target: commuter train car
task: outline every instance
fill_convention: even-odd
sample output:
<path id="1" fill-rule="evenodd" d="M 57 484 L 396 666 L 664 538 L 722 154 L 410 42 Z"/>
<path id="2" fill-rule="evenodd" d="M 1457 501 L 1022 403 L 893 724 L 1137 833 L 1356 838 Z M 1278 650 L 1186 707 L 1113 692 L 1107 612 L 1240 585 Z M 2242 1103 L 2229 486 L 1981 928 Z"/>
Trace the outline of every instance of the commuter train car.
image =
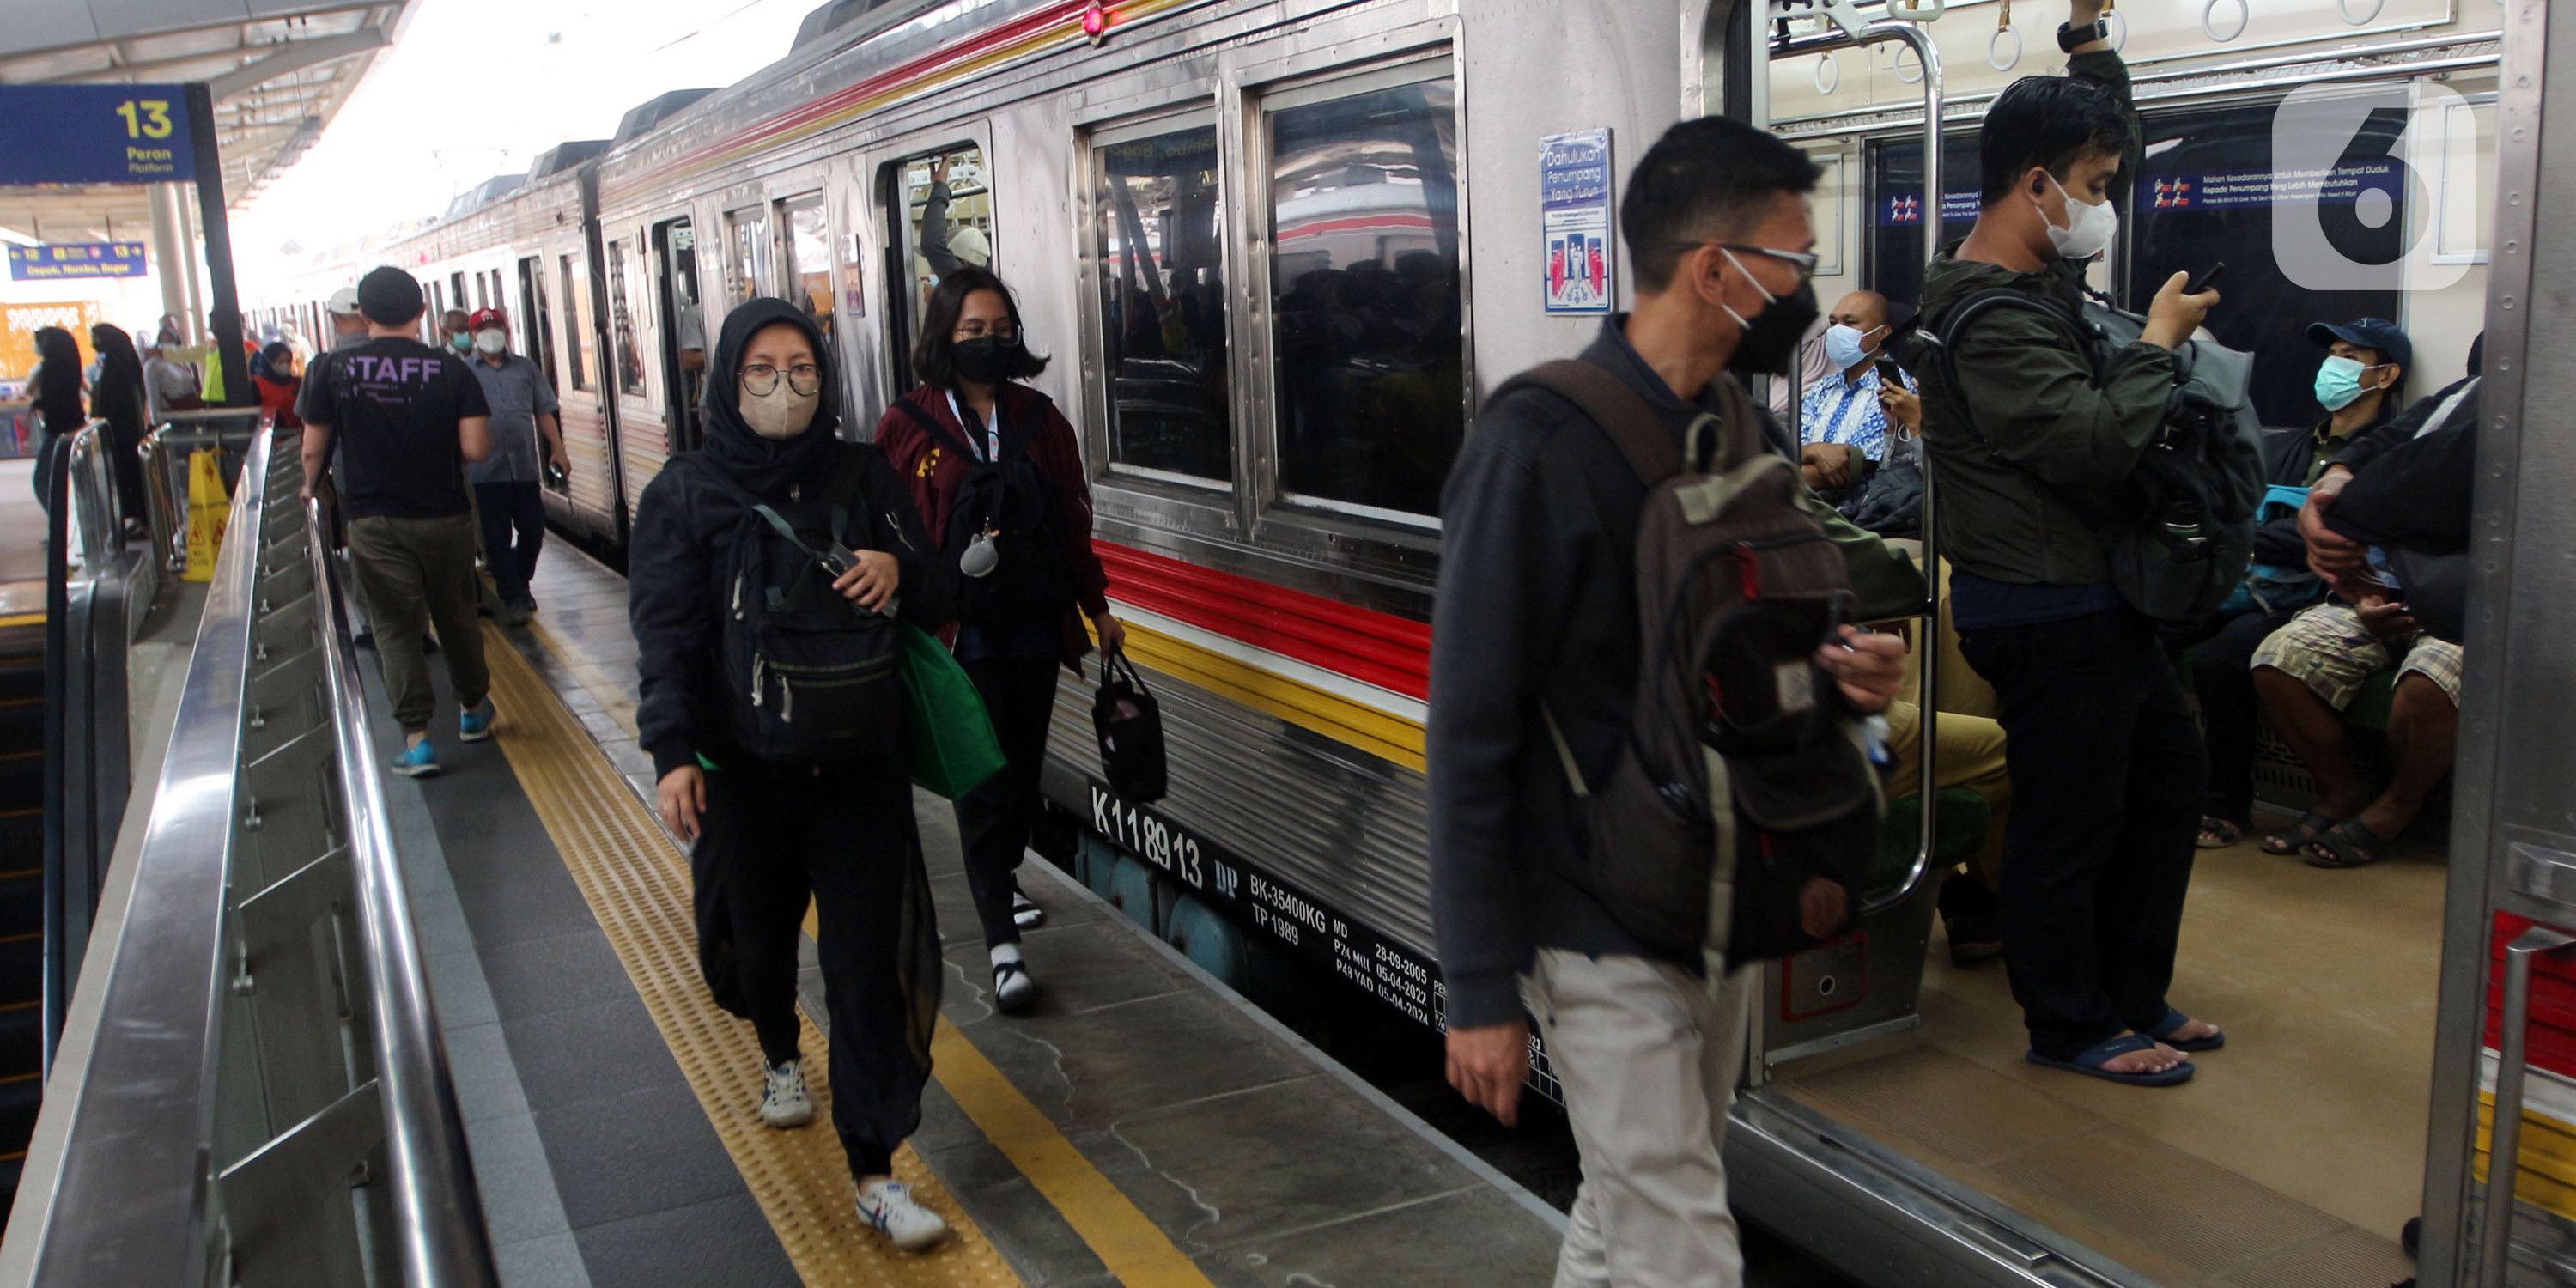
<path id="1" fill-rule="evenodd" d="M 902 390 L 929 267 L 920 226 L 933 163 L 945 164 L 955 223 L 983 233 L 1050 368 L 1036 381 L 1082 428 L 1113 599 L 1164 702 L 1172 788 L 1160 802 L 1122 801 L 1095 772 L 1085 690 L 1064 687 L 1046 792 L 1078 839 L 1066 859 L 1141 921 L 1223 968 L 1300 955 L 1431 1028 L 1443 1009 L 1428 902 L 1423 724 L 1440 481 L 1482 398 L 1513 372 L 1585 345 L 1626 275 L 1612 212 L 1626 168 L 1675 119 L 1717 110 L 1771 124 L 1821 161 L 1819 298 L 1863 284 L 1909 300 L 1930 242 L 1962 233 L 1976 212 L 1975 120 L 2013 76 L 2058 71 L 2055 3 L 1676 0 L 1534 5 L 1493 0 L 927 0 L 819 10 L 789 57 L 741 85 L 665 103 L 607 147 L 390 248 L 446 300 L 507 299 L 565 398 L 576 462 L 554 517 L 612 547 L 651 473 L 695 441 L 692 342 L 755 293 L 795 299 L 834 335 L 853 434 Z M 2001 976 L 1929 966 L 1934 880 L 1897 861 L 1859 934 L 1771 968 L 1729 1146 L 1737 1204 L 1860 1277 L 1882 1284 L 2381 1284 L 2412 1273 L 2397 1227 L 2423 1214 L 2426 1284 L 2468 1283 L 2483 1153 L 2481 1076 L 2531 1108 L 2513 1273 L 2533 1281 L 2576 1248 L 2576 1094 L 2564 988 L 2546 960 L 2481 1053 L 2488 955 L 2528 923 L 2570 914 L 2506 879 L 2487 811 L 2531 806 L 2489 763 L 2506 744 L 2502 625 L 2477 627 L 2454 858 L 2327 874 L 2233 850 L 2203 860 L 2179 984 L 2240 1038 L 2187 1092 L 2159 1098 L 2031 1071 Z M 2136 299 L 2173 271 L 2230 263 L 2213 331 L 2257 355 L 2264 421 L 2312 425 L 2310 320 L 2393 317 L 2414 335 L 2413 396 L 2454 380 L 2485 318 L 2501 318 L 2488 363 L 2520 358 L 2532 269 L 2498 185 L 2531 184 L 2541 66 L 2576 35 L 2551 35 L 2539 0 L 2180 0 L 2115 9 L 2148 133 L 2123 232 L 2095 283 Z M 1973 681 L 1934 689 L 1936 708 L 1976 714 Z M 2503 522 L 2526 535 L 2543 523 L 2504 484 Z M 2526 1095 L 2517 1005 L 2537 1023 Z"/>

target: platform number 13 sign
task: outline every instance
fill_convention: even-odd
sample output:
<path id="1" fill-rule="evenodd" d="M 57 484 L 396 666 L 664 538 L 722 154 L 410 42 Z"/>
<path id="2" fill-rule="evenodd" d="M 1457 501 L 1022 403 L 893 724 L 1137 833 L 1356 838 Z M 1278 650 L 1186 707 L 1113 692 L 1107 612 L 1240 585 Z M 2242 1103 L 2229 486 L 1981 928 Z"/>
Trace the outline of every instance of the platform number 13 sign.
<path id="1" fill-rule="evenodd" d="M 123 120 L 128 138 L 161 140 L 171 137 L 175 129 L 171 113 L 171 105 L 167 100 L 153 99 L 129 100 L 119 104 L 113 111 Z"/>

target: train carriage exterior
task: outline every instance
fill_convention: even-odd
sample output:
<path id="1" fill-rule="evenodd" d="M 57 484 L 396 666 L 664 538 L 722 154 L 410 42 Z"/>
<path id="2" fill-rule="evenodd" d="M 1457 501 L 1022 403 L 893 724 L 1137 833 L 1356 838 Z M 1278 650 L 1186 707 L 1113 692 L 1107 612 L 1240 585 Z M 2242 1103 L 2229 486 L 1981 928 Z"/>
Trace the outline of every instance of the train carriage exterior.
<path id="1" fill-rule="evenodd" d="M 2054 21 L 1984 0 L 1847 8 L 1709 0 L 1529 4 L 1492 0 L 964 0 L 886 5 L 588 159 L 454 216 L 391 252 L 448 296 L 500 293 L 549 349 L 576 457 L 569 490 L 548 495 L 555 521 L 613 546 L 652 472 L 695 441 L 687 342 L 753 293 L 796 299 L 834 336 L 855 433 L 904 387 L 926 262 L 920 220 L 932 161 L 952 179 L 952 222 L 983 234 L 1051 368 L 1036 381 L 1083 429 L 1113 599 L 1164 701 L 1173 786 L 1151 805 L 1117 799 L 1095 772 L 1085 691 L 1064 688 L 1046 793 L 1080 837 L 1073 861 L 1147 924 L 1306 958 L 1432 1028 L 1443 1006 L 1429 917 L 1423 737 L 1439 482 L 1481 396 L 1513 372 L 1584 345 L 1599 317 L 1548 312 L 1540 141 L 1606 129 L 1614 181 L 1674 119 L 1711 109 L 1769 122 L 1822 160 L 1819 295 L 1917 282 L 1928 231 L 1973 217 L 1975 114 L 2012 76 L 2055 70 Z M 2550 607 L 2477 625 L 2448 877 L 2419 879 L 2402 943 L 2343 942 L 2392 922 L 2306 927 L 2321 972 L 2375 953 L 2421 972 L 2389 1005 L 2439 1042 L 2365 1069 L 2265 1065 L 2243 1092 L 2197 1086 L 2213 1125 L 2279 1118 L 2298 1130 L 2255 1143 L 2072 1097 L 2076 1128 L 2153 1153 L 2151 1173 L 2197 1201 L 2045 1170 L 2007 1148 L 2032 1089 L 1953 1057 L 1959 983 L 1926 983 L 1932 885 L 1897 863 L 1861 935 L 1774 968 L 1731 1144 L 1740 1206 L 1868 1281 L 1905 1284 L 2356 1283 L 2402 1262 L 2382 1209 L 2336 1191 L 2395 1194 L 2426 1217 L 2424 1283 L 2479 1283 L 2485 1100 L 2519 1104 L 2515 1283 L 2576 1265 L 2576 979 L 2546 925 L 2569 925 L 2562 791 L 2498 766 L 2570 750 L 2503 704 L 2534 683 L 2504 658 L 2561 608 L 2519 563 L 2487 575 Z M 2198 0 L 2118 9 L 2150 137 L 2129 232 L 2095 280 L 2120 292 L 2220 254 L 2235 260 L 2219 334 L 2292 375 L 2263 388 L 2267 422 L 2296 423 L 2309 315 L 2395 315 L 2416 338 L 2415 394 L 2448 382 L 2483 324 L 2497 365 L 2559 363 L 2539 340 L 2533 217 L 2540 85 L 2576 43 L 2538 0 Z M 2353 275 L 2314 281 L 2255 236 L 2295 151 L 2317 141 L 2282 123 L 2303 85 L 2381 96 L 2319 166 Z M 2480 506 L 2515 541 L 2552 530 L 2503 471 Z M 2301 987 L 2252 964 L 2241 1002 Z M 2490 957 L 2523 983 L 2487 998 Z M 2205 1267 L 2171 1245 L 2215 1237 Z M 2518 416 L 2491 430 L 2509 463 Z M 2488 397 L 2532 398 L 2516 377 Z"/>

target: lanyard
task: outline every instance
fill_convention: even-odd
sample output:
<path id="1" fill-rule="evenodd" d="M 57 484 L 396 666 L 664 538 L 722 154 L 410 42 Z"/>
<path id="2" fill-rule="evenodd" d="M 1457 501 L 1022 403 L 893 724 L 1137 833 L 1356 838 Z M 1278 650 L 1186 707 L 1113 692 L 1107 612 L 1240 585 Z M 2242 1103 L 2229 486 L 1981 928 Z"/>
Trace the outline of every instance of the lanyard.
<path id="1" fill-rule="evenodd" d="M 998 460 L 1000 448 L 999 406 L 997 396 L 993 415 L 985 425 L 986 449 L 985 461 Z M 970 425 L 954 393 L 950 391 L 946 394 L 953 415 L 961 427 Z M 967 436 L 970 447 L 973 443 L 973 436 L 970 431 Z"/>

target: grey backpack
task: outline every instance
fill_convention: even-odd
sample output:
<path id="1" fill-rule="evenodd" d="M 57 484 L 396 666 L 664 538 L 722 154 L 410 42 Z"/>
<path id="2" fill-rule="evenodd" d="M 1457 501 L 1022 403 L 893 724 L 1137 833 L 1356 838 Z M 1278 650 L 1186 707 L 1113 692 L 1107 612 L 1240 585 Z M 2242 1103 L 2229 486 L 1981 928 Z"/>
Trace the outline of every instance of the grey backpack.
<path id="1" fill-rule="evenodd" d="M 1640 657 L 1628 737 L 1606 779 L 1587 782 L 1551 712 L 1542 712 L 1585 826 L 1586 883 L 1624 928 L 1659 953 L 1721 956 L 1730 964 L 1796 952 L 1816 943 L 1801 923 L 1801 893 L 1816 879 L 1843 886 L 1846 908 L 1857 907 L 1884 807 L 1853 713 L 1812 657 L 1857 606 L 1842 554 L 1804 507 L 1797 467 L 1765 449 L 1754 409 L 1733 378 L 1722 378 L 1723 415 L 1701 415 L 1678 443 L 1653 408 L 1610 373 L 1582 361 L 1542 365 L 1505 385 L 1542 387 L 1575 404 L 1616 443 L 1647 490 L 1635 546 Z"/>

